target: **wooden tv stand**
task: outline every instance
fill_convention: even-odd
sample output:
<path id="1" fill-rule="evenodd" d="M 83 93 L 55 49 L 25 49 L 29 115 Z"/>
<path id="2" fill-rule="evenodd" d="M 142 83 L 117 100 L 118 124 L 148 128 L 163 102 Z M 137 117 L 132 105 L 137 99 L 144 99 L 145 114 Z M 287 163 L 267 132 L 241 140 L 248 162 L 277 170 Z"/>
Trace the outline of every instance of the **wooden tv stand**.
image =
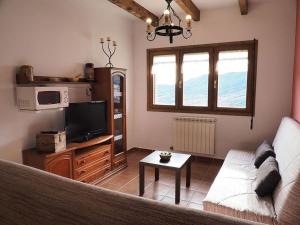
<path id="1" fill-rule="evenodd" d="M 80 143 L 72 143 L 68 144 L 65 150 L 55 153 L 47 153 L 39 152 L 35 149 L 28 149 L 23 151 L 23 163 L 27 165 L 69 178 L 86 183 L 90 183 L 95 184 L 126 167 L 128 161 L 124 160 L 116 166 L 113 164 L 115 156 L 112 151 L 112 147 L 113 135 L 104 135 L 104 136 Z"/>

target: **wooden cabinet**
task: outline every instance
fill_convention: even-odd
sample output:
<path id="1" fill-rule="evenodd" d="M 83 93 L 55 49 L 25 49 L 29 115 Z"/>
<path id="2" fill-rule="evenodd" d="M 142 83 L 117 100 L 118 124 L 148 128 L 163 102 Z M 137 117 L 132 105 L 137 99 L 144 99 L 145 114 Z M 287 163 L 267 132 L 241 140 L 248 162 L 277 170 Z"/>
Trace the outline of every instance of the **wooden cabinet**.
<path id="1" fill-rule="evenodd" d="M 101 137 L 93 139 L 89 141 L 81 143 L 70 143 L 64 151 L 56 153 L 45 153 L 39 152 L 34 149 L 23 150 L 23 164 L 47 171 L 55 174 L 87 183 L 96 183 L 117 172 L 113 167 L 112 141 L 113 135 L 106 135 Z"/>
<path id="2" fill-rule="evenodd" d="M 93 85 L 93 100 L 105 100 L 107 103 L 108 127 L 108 132 L 113 134 L 112 149 L 112 163 L 113 169 L 118 169 L 123 168 L 127 166 L 127 158 L 126 153 L 127 149 L 126 136 L 126 69 L 110 68 L 104 67 L 106 68 L 95 68 L 95 78 L 96 82 Z"/>
<path id="3" fill-rule="evenodd" d="M 73 177 L 72 158 L 72 154 L 70 153 L 66 153 L 54 157 L 50 157 L 50 158 L 46 160 L 45 165 L 45 170 L 52 173 L 69 178 L 71 178 Z"/>
<path id="4" fill-rule="evenodd" d="M 127 166 L 127 159 L 126 150 L 127 152 L 126 133 L 126 69 L 106 68 L 95 68 L 95 81 L 92 86 L 93 101 L 106 101 L 107 105 L 107 120 L 108 134 L 82 143 L 72 143 L 68 145 L 66 149 L 58 153 L 44 153 L 38 152 L 34 149 L 23 150 L 23 164 L 41 169 L 52 173 L 87 183 L 95 183 L 119 171 Z"/>

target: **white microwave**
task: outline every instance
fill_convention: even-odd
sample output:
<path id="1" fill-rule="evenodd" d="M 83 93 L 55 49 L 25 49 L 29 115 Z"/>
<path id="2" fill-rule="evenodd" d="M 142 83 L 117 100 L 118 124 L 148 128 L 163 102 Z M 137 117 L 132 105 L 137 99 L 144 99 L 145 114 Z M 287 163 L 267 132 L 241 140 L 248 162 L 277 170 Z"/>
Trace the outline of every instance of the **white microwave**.
<path id="1" fill-rule="evenodd" d="M 20 109 L 23 110 L 36 110 L 55 109 L 67 107 L 69 106 L 69 101 L 68 88 L 66 87 L 50 87 L 46 86 L 44 87 L 17 87 L 17 103 Z"/>

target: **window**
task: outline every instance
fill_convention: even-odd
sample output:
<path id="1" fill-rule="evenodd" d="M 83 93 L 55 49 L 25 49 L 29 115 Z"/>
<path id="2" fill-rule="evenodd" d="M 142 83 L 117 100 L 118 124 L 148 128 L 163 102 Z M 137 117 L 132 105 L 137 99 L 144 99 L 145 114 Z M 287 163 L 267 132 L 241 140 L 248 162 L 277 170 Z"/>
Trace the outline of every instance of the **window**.
<path id="1" fill-rule="evenodd" d="M 206 107 L 208 107 L 208 95 L 209 73 L 209 53 L 189 53 L 183 54 L 182 71 L 183 80 L 182 78 L 183 85 L 183 106 Z"/>
<path id="2" fill-rule="evenodd" d="M 219 114 L 242 115 L 254 115 L 254 109 L 256 53 L 257 40 L 232 43 L 215 44 L 199 46 L 190 46 L 161 49 L 148 49 L 148 111 L 154 111 L 180 112 L 193 113 L 206 113 Z"/>
<path id="3" fill-rule="evenodd" d="M 176 77 L 176 55 L 162 55 L 160 56 L 154 56 L 153 59 L 152 71 L 153 81 L 153 103 L 156 105 L 175 105 L 175 99 Z"/>
<path id="4" fill-rule="evenodd" d="M 248 72 L 248 50 L 242 50 L 240 51 L 227 51 L 219 52 L 217 65 L 218 83 L 217 107 L 222 108 L 235 108 L 246 109 L 247 80 Z"/>

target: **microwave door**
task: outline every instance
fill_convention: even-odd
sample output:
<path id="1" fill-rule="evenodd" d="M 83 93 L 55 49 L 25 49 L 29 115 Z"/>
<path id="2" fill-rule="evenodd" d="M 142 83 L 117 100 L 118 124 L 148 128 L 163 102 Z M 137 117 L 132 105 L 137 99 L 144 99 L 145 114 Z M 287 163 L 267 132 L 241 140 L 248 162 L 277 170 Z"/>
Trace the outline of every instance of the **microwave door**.
<path id="1" fill-rule="evenodd" d="M 54 108 L 61 108 L 62 106 L 61 102 L 62 102 L 61 92 L 57 90 L 52 90 L 54 91 L 48 90 L 50 91 L 38 91 L 36 97 L 37 104 L 36 105 L 37 110 L 49 109 Z"/>

